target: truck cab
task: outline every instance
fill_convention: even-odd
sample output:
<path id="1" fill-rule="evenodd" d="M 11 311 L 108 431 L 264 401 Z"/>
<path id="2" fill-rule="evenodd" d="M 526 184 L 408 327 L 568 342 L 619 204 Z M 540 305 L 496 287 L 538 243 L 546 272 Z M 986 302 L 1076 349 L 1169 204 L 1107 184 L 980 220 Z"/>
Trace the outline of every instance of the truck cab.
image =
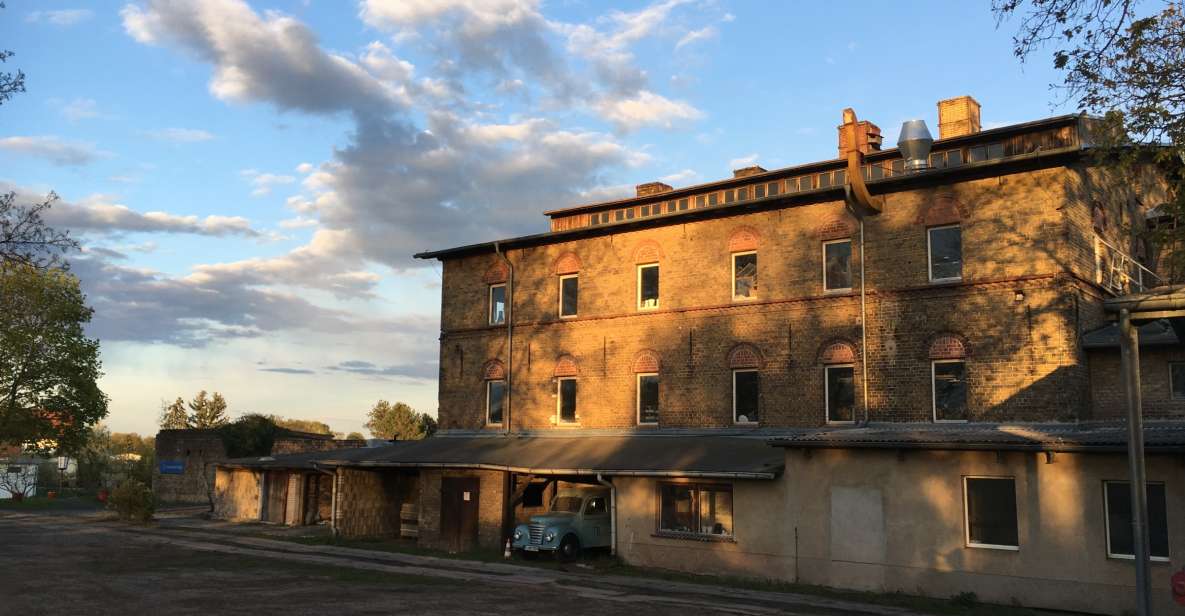
<path id="1" fill-rule="evenodd" d="M 611 543 L 610 490 L 600 487 L 578 487 L 558 490 L 547 513 L 531 516 L 528 523 L 517 526 L 513 534 L 512 547 L 528 556 L 540 553 L 549 553 L 562 560 L 574 560 L 583 549 L 603 547 L 609 547 Z"/>

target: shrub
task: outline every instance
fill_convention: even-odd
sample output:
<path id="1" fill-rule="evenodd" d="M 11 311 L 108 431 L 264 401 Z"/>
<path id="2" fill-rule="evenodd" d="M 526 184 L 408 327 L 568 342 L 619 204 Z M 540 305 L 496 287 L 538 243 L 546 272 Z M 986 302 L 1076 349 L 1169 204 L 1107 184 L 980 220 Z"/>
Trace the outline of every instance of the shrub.
<path id="1" fill-rule="evenodd" d="M 110 505 L 116 512 L 120 519 L 142 523 L 146 523 L 152 519 L 156 506 L 155 497 L 150 488 L 140 481 L 132 479 L 124 482 L 113 491 L 109 499 Z"/>

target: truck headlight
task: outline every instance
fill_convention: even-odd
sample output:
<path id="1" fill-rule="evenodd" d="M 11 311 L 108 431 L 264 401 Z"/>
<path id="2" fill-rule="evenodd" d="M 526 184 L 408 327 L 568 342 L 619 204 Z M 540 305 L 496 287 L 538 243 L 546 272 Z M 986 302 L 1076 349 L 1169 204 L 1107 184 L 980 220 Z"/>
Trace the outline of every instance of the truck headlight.
<path id="1" fill-rule="evenodd" d="M 516 529 L 513 534 L 513 538 L 516 542 L 522 539 L 522 534 L 520 530 Z"/>
<path id="2" fill-rule="evenodd" d="M 549 529 L 544 533 L 543 538 L 544 541 L 549 543 L 555 539 L 556 535 L 555 531 Z"/>

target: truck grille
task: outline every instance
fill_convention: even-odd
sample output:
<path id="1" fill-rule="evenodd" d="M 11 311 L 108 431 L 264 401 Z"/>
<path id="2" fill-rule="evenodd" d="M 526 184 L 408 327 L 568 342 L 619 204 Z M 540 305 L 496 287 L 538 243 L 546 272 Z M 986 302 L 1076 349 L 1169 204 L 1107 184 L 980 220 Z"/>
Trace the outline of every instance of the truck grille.
<path id="1" fill-rule="evenodd" d="M 542 543 L 542 537 L 544 532 L 545 526 L 541 524 L 529 524 L 529 542 L 533 545 L 538 545 Z"/>

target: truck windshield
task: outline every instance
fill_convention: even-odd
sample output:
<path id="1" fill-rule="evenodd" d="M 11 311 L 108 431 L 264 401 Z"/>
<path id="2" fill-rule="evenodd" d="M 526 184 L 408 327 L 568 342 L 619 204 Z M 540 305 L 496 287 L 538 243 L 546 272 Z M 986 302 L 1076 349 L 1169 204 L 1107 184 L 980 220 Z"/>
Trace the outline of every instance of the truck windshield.
<path id="1" fill-rule="evenodd" d="M 556 512 L 562 512 L 579 513 L 582 502 L 582 498 L 578 496 L 557 496 L 553 501 L 551 511 Z"/>

